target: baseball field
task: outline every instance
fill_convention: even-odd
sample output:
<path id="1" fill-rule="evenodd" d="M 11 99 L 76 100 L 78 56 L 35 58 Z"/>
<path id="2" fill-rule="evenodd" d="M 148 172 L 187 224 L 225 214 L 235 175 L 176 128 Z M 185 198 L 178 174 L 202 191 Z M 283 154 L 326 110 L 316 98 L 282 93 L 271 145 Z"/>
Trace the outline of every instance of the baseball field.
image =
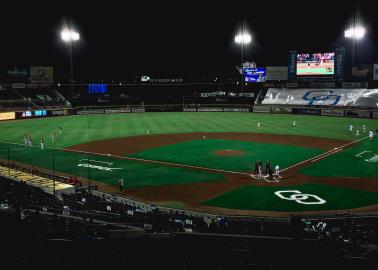
<path id="1" fill-rule="evenodd" d="M 348 210 L 352 212 L 378 212 L 378 138 L 367 139 L 368 130 L 378 130 L 378 120 L 368 119 L 291 115 L 275 115 L 271 114 L 218 112 L 134 113 L 69 116 L 0 122 L 0 159 L 12 161 L 43 170 L 55 170 L 57 174 L 78 176 L 85 186 L 90 181 L 101 190 L 159 205 L 225 214 L 284 216 L 294 213 L 307 214 L 325 214 Z M 273 178 L 251 176 L 256 160 L 269 161 L 273 166 L 279 165 L 282 174 Z M 117 185 L 119 176 L 125 178 L 125 189 L 120 193 Z M 32 138 L 33 147 L 25 147 L 24 142 L 25 133 Z M 44 138 L 44 150 L 40 146 L 40 138 Z M 354 126 L 353 132 L 347 132 L 350 124 Z M 361 129 L 366 124 L 366 133 Z M 357 128 L 361 133 L 356 137 Z M 62 126 L 62 135 L 58 130 Z M 296 126 L 291 125 L 295 119 Z M 258 121 L 262 127 L 257 128 Z"/>

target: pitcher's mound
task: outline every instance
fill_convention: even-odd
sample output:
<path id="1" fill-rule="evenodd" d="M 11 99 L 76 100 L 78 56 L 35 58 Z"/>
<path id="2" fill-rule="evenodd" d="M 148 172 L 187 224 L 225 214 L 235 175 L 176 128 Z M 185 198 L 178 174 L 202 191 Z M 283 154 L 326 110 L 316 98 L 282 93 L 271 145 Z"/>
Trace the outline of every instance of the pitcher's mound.
<path id="1" fill-rule="evenodd" d="M 220 156 L 241 156 L 245 155 L 245 152 L 244 151 L 236 150 L 227 149 L 225 150 L 217 150 L 213 152 L 215 155 Z"/>

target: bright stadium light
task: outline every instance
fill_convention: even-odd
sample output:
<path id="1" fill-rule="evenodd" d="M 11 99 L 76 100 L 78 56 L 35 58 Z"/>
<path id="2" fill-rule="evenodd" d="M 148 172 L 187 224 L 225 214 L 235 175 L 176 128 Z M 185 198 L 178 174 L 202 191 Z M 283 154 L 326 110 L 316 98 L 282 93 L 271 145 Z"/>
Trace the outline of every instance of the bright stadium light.
<path id="1" fill-rule="evenodd" d="M 251 43 L 252 38 L 250 34 L 247 32 L 242 32 L 244 33 L 240 33 L 236 35 L 234 41 L 235 39 L 235 43 L 240 44 L 246 45 L 250 43 Z"/>
<path id="2" fill-rule="evenodd" d="M 61 39 L 65 42 L 69 42 L 78 41 L 80 38 L 80 34 L 75 31 L 71 29 L 66 28 L 61 31 Z"/>
<path id="3" fill-rule="evenodd" d="M 362 26 L 357 26 L 355 27 L 351 27 L 345 30 L 344 33 L 344 37 L 358 40 L 363 38 L 366 32 L 366 29 Z"/>

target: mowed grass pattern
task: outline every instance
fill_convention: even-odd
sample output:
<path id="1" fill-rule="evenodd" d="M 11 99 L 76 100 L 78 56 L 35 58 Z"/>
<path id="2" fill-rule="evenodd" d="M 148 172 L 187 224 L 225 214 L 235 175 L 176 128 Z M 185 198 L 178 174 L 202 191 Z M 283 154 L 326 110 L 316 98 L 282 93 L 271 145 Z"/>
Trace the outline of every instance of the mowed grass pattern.
<path id="1" fill-rule="evenodd" d="M 377 179 L 378 177 L 378 140 L 376 138 L 372 140 L 363 140 L 354 147 L 346 149 L 327 158 L 319 161 L 310 166 L 302 168 L 300 172 L 306 175 L 315 176 L 348 177 L 371 177 Z"/>
<path id="2" fill-rule="evenodd" d="M 40 138 L 45 137 L 46 146 L 66 147 L 85 142 L 120 137 L 140 135 L 145 135 L 147 126 L 149 126 L 151 134 L 202 132 L 247 132 L 281 134 L 298 135 L 353 140 L 355 136 L 347 133 L 348 125 L 351 124 L 360 129 L 364 123 L 368 129 L 378 129 L 378 121 L 371 119 L 328 117 L 296 115 L 280 115 L 249 113 L 196 112 L 192 113 L 186 112 L 170 113 L 160 112 L 158 113 L 134 113 L 95 115 L 82 115 L 0 122 L 0 140 L 22 143 L 24 134 L 29 134 L 35 143 L 39 143 Z M 51 135 L 54 130 L 57 134 L 55 144 L 51 144 Z M 63 136 L 59 136 L 59 126 L 63 127 Z M 257 122 L 261 122 L 262 128 L 257 130 Z M 294 119 L 297 124 L 293 129 L 291 124 Z"/>
<path id="3" fill-rule="evenodd" d="M 192 165 L 210 168 L 237 171 L 246 171 L 251 173 L 254 168 L 254 162 L 261 159 L 263 162 L 270 161 L 273 165 L 278 164 L 283 168 L 290 166 L 301 161 L 320 154 L 324 152 L 323 150 L 289 145 L 262 143 L 256 143 L 232 140 L 210 139 L 200 139 L 159 147 L 147 149 L 131 156 L 145 159 Z M 215 152 L 219 150 L 233 150 L 240 151 L 244 154 L 237 156 L 218 156 Z"/>
<path id="4" fill-rule="evenodd" d="M 41 150 L 38 146 L 34 146 L 32 149 L 21 146 L 13 146 L 10 150 L 10 159 L 37 167 L 53 170 L 53 160 L 55 157 L 55 171 L 61 172 L 103 182 L 112 185 L 116 185 L 120 175 L 125 179 L 125 188 L 165 185 L 170 184 L 186 184 L 198 182 L 207 182 L 223 180 L 225 175 L 214 173 L 209 173 L 202 171 L 197 171 L 173 167 L 161 166 L 153 164 L 136 162 L 105 157 L 93 156 L 51 149 Z M 7 159 L 8 153 L 8 144 L 0 143 L 0 158 Z M 106 168 L 116 168 L 112 170 L 97 169 L 95 168 L 89 169 L 83 166 L 77 166 L 80 164 L 88 164 L 89 157 L 89 164 Z"/>

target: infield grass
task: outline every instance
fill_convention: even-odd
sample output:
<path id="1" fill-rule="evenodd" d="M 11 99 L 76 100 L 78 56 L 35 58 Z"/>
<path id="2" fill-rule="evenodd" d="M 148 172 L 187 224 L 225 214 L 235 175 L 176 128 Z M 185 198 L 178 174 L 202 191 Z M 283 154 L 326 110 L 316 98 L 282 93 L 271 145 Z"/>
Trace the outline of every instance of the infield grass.
<path id="1" fill-rule="evenodd" d="M 279 211 L 289 212 L 294 211 L 343 210 L 361 207 L 367 205 L 378 204 L 378 193 L 351 189 L 329 185 L 315 184 L 304 184 L 295 186 L 277 187 L 271 186 L 267 187 L 255 186 L 245 186 L 231 191 L 209 200 L 203 203 L 204 205 L 225 208 L 248 210 Z M 304 194 L 310 194 L 315 195 L 326 201 L 324 204 L 301 204 L 293 200 L 288 200 L 282 199 L 275 194 L 275 192 L 285 190 L 297 190 Z M 316 198 L 309 197 L 305 202 L 319 202 Z M 289 197 L 294 193 L 285 193 L 284 197 Z"/>

